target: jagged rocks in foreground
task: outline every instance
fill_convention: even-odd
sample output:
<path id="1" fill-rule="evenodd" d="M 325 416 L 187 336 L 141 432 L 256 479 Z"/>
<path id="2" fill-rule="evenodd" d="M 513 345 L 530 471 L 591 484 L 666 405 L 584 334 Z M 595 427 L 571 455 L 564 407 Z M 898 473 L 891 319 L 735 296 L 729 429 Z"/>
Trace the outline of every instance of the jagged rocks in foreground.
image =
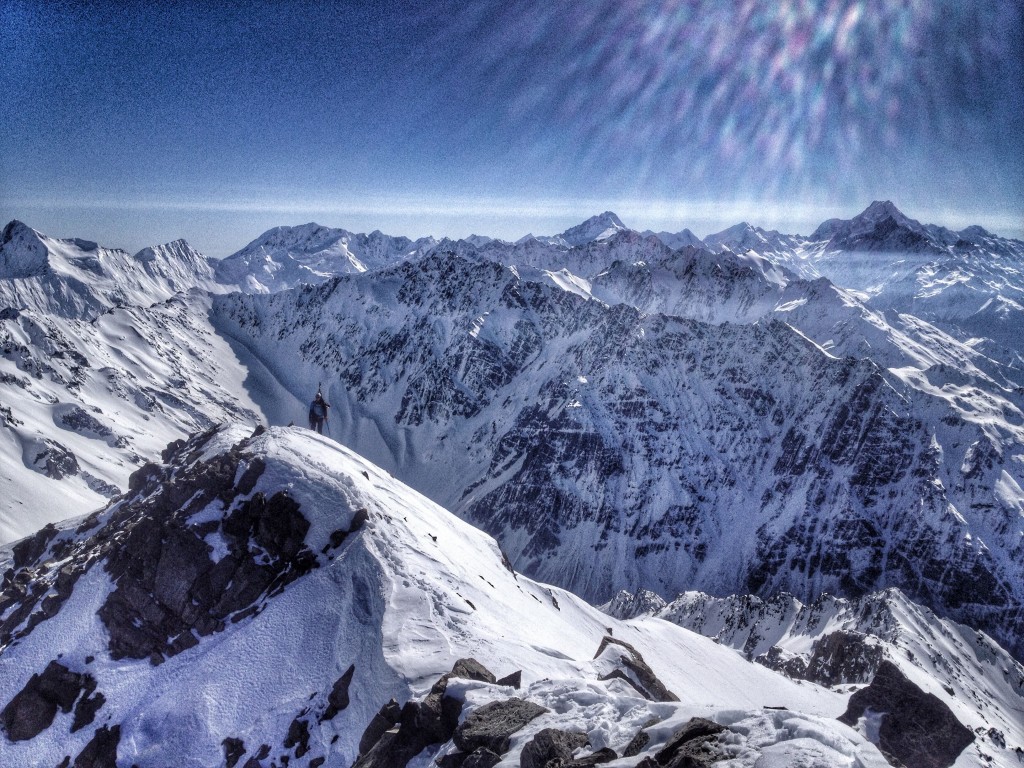
<path id="1" fill-rule="evenodd" d="M 656 757 L 677 731 L 697 717 L 728 728 L 728 738 L 709 738 L 707 748 L 749 762 L 756 755 L 817 755 L 837 766 L 884 766 L 881 755 L 862 732 L 835 719 L 849 707 L 849 692 L 791 680 L 720 645 L 659 619 L 616 620 L 568 593 L 536 583 L 512 571 L 494 540 L 413 492 L 385 472 L 327 439 L 297 428 L 246 431 L 233 426 L 170 445 L 159 462 L 134 473 L 129 491 L 98 514 L 43 530 L 0 554 L 0 765 L 166 765 L 293 766 L 346 766 L 387 746 L 420 768 L 436 756 L 472 766 L 517 754 L 533 739 L 544 754 L 555 741 L 573 752 L 570 765 L 595 765 L 616 755 L 635 764 Z M 577 736 L 550 738 L 552 730 L 586 735 L 587 746 Z"/>

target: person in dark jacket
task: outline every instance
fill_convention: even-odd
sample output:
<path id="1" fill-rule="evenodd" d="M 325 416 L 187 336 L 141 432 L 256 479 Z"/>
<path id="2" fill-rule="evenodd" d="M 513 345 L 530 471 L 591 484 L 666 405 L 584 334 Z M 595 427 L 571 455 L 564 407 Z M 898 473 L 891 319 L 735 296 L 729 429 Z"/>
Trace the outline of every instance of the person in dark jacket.
<path id="1" fill-rule="evenodd" d="M 329 420 L 329 412 L 330 404 L 326 402 L 319 390 L 309 407 L 309 428 L 323 434 L 323 424 Z"/>

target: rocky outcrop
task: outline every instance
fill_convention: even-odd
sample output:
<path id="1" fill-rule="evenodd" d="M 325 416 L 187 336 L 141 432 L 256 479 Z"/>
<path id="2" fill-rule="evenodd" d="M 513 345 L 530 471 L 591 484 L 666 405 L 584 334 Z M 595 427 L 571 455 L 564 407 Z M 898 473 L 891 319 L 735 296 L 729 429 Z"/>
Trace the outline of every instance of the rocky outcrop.
<path id="1" fill-rule="evenodd" d="M 74 733 L 92 722 L 98 709 L 102 707 L 105 701 L 102 693 L 96 692 L 96 680 L 87 673 L 76 673 L 57 661 L 51 661 L 41 673 L 33 674 L 25 686 L 0 712 L 0 721 L 7 736 L 11 741 L 21 741 L 34 738 L 51 725 L 58 711 L 69 713 L 74 707 L 74 720 L 70 730 Z"/>
<path id="2" fill-rule="evenodd" d="M 104 514 L 91 517 L 74 532 L 59 536 L 51 526 L 15 546 L 14 564 L 4 575 L 0 606 L 0 648 L 31 631 L 37 623 L 57 613 L 84 572 L 101 564 L 116 585 L 98 612 L 109 634 L 109 649 L 113 658 L 148 658 L 155 664 L 197 644 L 199 638 L 221 631 L 228 622 L 239 622 L 259 612 L 263 602 L 318 565 L 317 557 L 303 543 L 310 524 L 285 489 L 268 495 L 253 490 L 264 469 L 262 461 L 246 454 L 247 440 L 214 458 L 202 459 L 202 449 L 218 430 L 212 429 L 178 445 L 166 458 L 174 464 L 144 466 L 131 476 L 128 495 L 115 501 Z M 193 523 L 190 518 L 211 506 L 221 513 L 205 522 Z M 48 555 L 62 562 L 54 569 L 47 563 Z M 212 541 L 222 550 L 215 557 Z M 92 530 L 90 536 L 74 536 Z"/>
<path id="3" fill-rule="evenodd" d="M 466 752 L 471 752 L 480 747 L 486 748 L 499 755 L 503 754 L 508 750 L 510 737 L 534 719 L 548 711 L 544 708 L 532 702 L 514 697 L 506 700 L 490 702 L 473 711 L 456 729 L 453 736 L 453 741 L 458 748 Z"/>
<path id="4" fill-rule="evenodd" d="M 595 660 L 610 646 L 619 651 L 616 658 L 623 668 L 614 669 L 600 678 L 604 680 L 615 678 L 622 679 L 637 690 L 644 697 L 653 701 L 679 701 L 678 697 L 665 687 L 637 650 L 628 643 L 608 635 L 603 638 L 595 655 Z"/>
<path id="5" fill-rule="evenodd" d="M 73 768 L 112 768 L 116 766 L 117 750 L 120 741 L 121 729 L 119 724 L 111 727 L 103 726 L 95 731 L 94 735 L 74 761 Z"/>
<path id="6" fill-rule="evenodd" d="M 349 697 L 349 688 L 355 672 L 355 666 L 351 665 L 346 671 L 334 684 L 328 698 L 328 707 L 320 718 L 320 722 L 322 722 L 333 719 L 338 713 L 347 708 L 350 702 Z"/>
<path id="7" fill-rule="evenodd" d="M 537 733 L 535 737 L 524 746 L 521 754 L 520 763 L 521 768 L 546 768 L 550 760 L 572 761 L 573 753 L 578 749 L 590 743 L 587 734 L 570 732 L 552 728 L 545 728 Z"/>
<path id="8" fill-rule="evenodd" d="M 728 729 L 704 718 L 693 718 L 679 730 L 666 742 L 665 746 L 652 757 L 645 757 L 636 768 L 703 768 L 726 757 L 725 753 L 717 744 L 717 736 Z"/>
<path id="9" fill-rule="evenodd" d="M 394 720 L 397 702 L 391 701 L 381 709 L 365 730 L 359 745 L 360 754 L 352 768 L 404 768 L 408 761 L 430 744 L 440 744 L 452 738 L 456 731 L 462 709 L 462 702 L 445 695 L 448 683 L 453 677 L 495 683 L 495 676 L 475 659 L 458 659 L 451 672 L 440 677 L 422 701 L 409 701 L 403 706 Z M 472 753 L 480 744 L 466 751 Z"/>
<path id="10" fill-rule="evenodd" d="M 883 661 L 870 685 L 854 693 L 849 702 L 847 710 L 838 720 L 848 725 L 855 725 L 861 717 L 869 716 L 879 720 L 877 746 L 890 758 L 890 762 L 910 768 L 947 768 L 955 762 L 960 754 L 975 739 L 972 731 L 961 724 L 949 708 L 935 696 L 924 692 L 913 683 L 891 662 Z"/>

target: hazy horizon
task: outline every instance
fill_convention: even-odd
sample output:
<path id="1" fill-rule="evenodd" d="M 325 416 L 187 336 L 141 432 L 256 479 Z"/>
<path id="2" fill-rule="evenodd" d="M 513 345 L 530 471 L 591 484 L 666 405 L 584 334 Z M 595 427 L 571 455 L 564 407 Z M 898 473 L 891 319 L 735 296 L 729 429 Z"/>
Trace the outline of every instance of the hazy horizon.
<path id="1" fill-rule="evenodd" d="M 60 237 L 78 236 L 130 249 L 183 237 L 211 256 L 226 256 L 271 227 L 312 221 L 356 231 L 460 237 L 475 233 L 513 240 L 527 233 L 553 234 L 609 208 L 634 228 L 709 234 L 742 221 L 804 235 L 827 217 L 850 218 L 876 199 L 890 199 L 912 219 L 957 228 L 977 223 L 1000 235 L 1024 237 L 1024 24 L 1017 2 L 990 0 L 975 3 L 863 0 L 720 3 L 702 0 L 671 5 L 643 0 L 564 4 L 519 0 L 457 2 L 256 2 L 69 5 L 51 0 L 11 0 L 0 6 L 0 86 L 7 97 L 0 140 L 0 214 Z"/>

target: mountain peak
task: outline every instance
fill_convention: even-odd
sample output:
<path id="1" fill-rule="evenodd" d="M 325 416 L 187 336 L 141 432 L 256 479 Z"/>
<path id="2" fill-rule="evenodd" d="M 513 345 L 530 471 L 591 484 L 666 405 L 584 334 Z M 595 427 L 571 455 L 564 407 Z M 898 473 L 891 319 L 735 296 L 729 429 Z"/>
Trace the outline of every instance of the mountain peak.
<path id="1" fill-rule="evenodd" d="M 884 201 L 873 201 L 862 213 L 855 217 L 855 220 L 859 220 L 878 221 L 887 218 L 892 218 L 901 223 L 910 222 L 909 218 L 898 209 L 895 204 L 890 201 L 886 200 Z"/>
<path id="2" fill-rule="evenodd" d="M 49 266 L 49 251 L 43 240 L 43 235 L 17 219 L 8 223 L 0 236 L 0 277 L 13 278 L 31 277 L 43 273 Z"/>
<path id="3" fill-rule="evenodd" d="M 619 231 L 627 229 L 617 215 L 609 210 L 591 217 L 582 223 L 567 230 L 559 236 L 565 243 L 572 247 L 583 245 L 590 242 L 607 239 Z"/>

